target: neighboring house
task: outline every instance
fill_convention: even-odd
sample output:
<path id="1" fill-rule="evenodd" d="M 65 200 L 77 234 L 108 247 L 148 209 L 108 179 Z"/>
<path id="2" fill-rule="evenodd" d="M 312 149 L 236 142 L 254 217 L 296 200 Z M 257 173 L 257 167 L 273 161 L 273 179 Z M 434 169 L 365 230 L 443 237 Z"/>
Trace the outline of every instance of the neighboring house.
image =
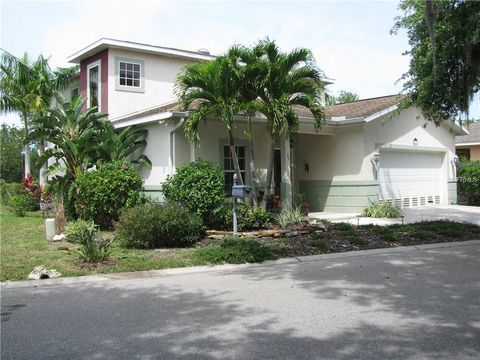
<path id="1" fill-rule="evenodd" d="M 455 159 L 455 136 L 466 133 L 455 123 L 445 123 L 438 127 L 424 120 L 419 109 L 412 108 L 396 113 L 402 95 L 392 95 L 326 107 L 327 123 L 319 132 L 315 132 L 311 115 L 305 108 L 297 108 L 300 119 L 299 132 L 290 139 L 285 135 L 278 141 L 275 155 L 274 182 L 275 193 L 280 194 L 283 204 L 289 205 L 298 195 L 308 202 L 312 211 L 359 212 L 373 201 L 392 201 L 401 207 L 456 203 Z M 201 146 L 195 147 L 186 140 L 183 131 L 183 123 L 190 113 L 179 108 L 173 92 L 175 79 L 184 64 L 191 61 L 207 61 L 214 58 L 205 51 L 194 52 L 107 39 L 102 39 L 70 57 L 71 62 L 80 64 L 80 94 L 87 97 L 89 105 L 99 105 L 102 111 L 108 112 L 113 125 L 118 128 L 134 125 L 142 126 L 149 130 L 145 152 L 152 162 L 152 168 L 143 170 L 146 191 L 153 197 L 160 197 L 161 183 L 180 166 L 198 158 L 213 161 L 224 169 L 227 189 L 231 186 L 233 170 L 225 128 L 216 118 L 208 119 L 200 127 Z M 258 115 L 253 121 L 257 172 L 261 183 L 265 181 L 269 150 L 269 137 L 265 117 Z M 236 142 L 240 165 L 246 184 L 250 183 L 250 151 L 246 135 L 246 117 L 237 116 L 238 124 L 235 130 Z"/>
<path id="2" fill-rule="evenodd" d="M 459 157 L 460 161 L 480 161 L 480 120 L 477 120 L 476 122 L 465 125 L 469 133 L 468 135 L 457 136 L 455 140 L 456 152 L 457 156 Z"/>

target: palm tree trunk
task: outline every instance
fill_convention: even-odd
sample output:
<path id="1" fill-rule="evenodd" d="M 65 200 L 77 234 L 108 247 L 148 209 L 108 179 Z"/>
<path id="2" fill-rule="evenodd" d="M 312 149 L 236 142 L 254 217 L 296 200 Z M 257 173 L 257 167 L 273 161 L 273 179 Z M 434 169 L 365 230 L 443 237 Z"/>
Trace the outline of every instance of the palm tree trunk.
<path id="1" fill-rule="evenodd" d="M 39 182 L 42 187 L 44 187 L 45 186 L 47 182 L 47 178 L 45 175 L 46 169 L 47 171 L 48 159 L 47 162 L 43 163 L 41 166 L 39 176 Z M 44 154 L 45 150 L 45 143 L 42 139 L 42 141 L 40 141 L 39 150 L 39 155 L 41 156 Z"/>
<path id="2" fill-rule="evenodd" d="M 270 195 L 271 186 L 273 174 L 274 159 L 275 145 L 273 137 L 271 139 L 271 145 L 269 163 L 267 170 L 267 174 L 265 186 L 264 190 L 264 194 L 262 202 L 262 206 L 265 210 L 267 206 L 267 202 Z"/>
<path id="3" fill-rule="evenodd" d="M 248 133 L 247 135 L 249 140 L 250 154 L 250 171 L 252 191 L 251 192 L 251 199 L 252 203 L 256 208 L 257 204 L 257 188 L 256 190 L 257 179 L 256 172 L 255 153 L 253 141 L 253 133 L 251 117 L 252 116 L 248 116 Z"/>
<path id="4" fill-rule="evenodd" d="M 30 173 L 31 175 L 31 166 L 30 147 L 28 142 L 24 144 L 24 175 L 25 179 Z M 24 123 L 25 138 L 28 134 L 28 118 L 26 113 L 22 113 L 21 117 Z"/>
<path id="5" fill-rule="evenodd" d="M 233 134 L 231 129 L 228 129 L 229 143 L 231 153 L 233 161 L 234 169 L 237 175 L 237 180 L 239 185 L 244 185 L 243 178 L 242 178 L 239 164 L 237 155 L 235 149 L 234 139 Z"/>

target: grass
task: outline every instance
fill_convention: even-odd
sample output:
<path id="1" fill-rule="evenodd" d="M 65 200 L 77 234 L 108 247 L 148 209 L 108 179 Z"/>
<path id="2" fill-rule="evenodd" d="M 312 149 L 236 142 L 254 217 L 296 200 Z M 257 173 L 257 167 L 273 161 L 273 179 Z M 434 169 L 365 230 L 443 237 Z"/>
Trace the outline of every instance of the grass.
<path id="1" fill-rule="evenodd" d="M 59 242 L 52 242 L 45 240 L 44 220 L 39 212 L 28 213 L 23 217 L 17 217 L 3 207 L 0 211 L 1 240 L 0 247 L 0 280 L 25 280 L 35 266 L 43 265 L 50 269 L 55 269 L 63 274 L 61 276 L 73 276 L 104 273 L 110 273 L 184 267 L 229 262 L 233 263 L 256 262 L 276 258 L 270 249 L 254 240 L 254 242 L 241 240 L 237 244 L 232 243 L 228 246 L 205 248 L 170 249 L 154 250 L 127 249 L 114 242 L 112 246 L 111 261 L 101 264 L 88 265 L 82 262 L 78 254 L 78 245 L 63 241 Z M 112 238 L 112 233 L 102 233 L 105 237 Z"/>
<path id="2" fill-rule="evenodd" d="M 346 223 L 329 224 L 326 232 L 316 234 L 302 242 L 301 238 L 276 239 L 264 240 L 229 238 L 204 242 L 202 247 L 192 248 L 145 250 L 125 248 L 113 241 L 111 257 L 107 262 L 99 264 L 86 264 L 80 260 L 78 253 L 78 245 L 67 242 L 52 242 L 45 240 L 44 220 L 41 213 L 27 213 L 25 217 L 17 217 L 5 208 L 0 206 L 0 225 L 1 231 L 0 254 L 0 280 L 24 280 L 35 266 L 42 265 L 61 272 L 63 276 L 74 276 L 92 274 L 136 271 L 184 267 L 209 264 L 259 262 L 284 256 L 295 256 L 340 251 L 346 249 L 373 248 L 403 245 L 477 239 L 480 239 L 480 226 L 471 224 L 457 223 L 444 220 L 403 225 L 398 224 L 382 227 L 374 225 L 356 226 Z M 103 232 L 103 236 L 112 240 L 113 233 Z"/>

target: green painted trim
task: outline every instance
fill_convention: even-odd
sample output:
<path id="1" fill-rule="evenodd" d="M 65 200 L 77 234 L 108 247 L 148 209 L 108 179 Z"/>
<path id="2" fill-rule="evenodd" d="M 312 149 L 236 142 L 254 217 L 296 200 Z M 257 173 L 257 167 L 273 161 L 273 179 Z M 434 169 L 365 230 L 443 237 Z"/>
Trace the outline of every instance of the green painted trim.
<path id="1" fill-rule="evenodd" d="M 432 152 L 447 152 L 448 150 L 447 148 L 441 147 L 434 147 L 407 145 L 396 144 L 386 143 L 387 144 L 381 143 L 375 143 L 375 147 L 378 149 L 391 150 L 402 150 L 411 151 Z"/>
<path id="2" fill-rule="evenodd" d="M 137 59 L 133 58 L 122 57 L 114 56 L 115 80 L 115 90 L 120 91 L 143 93 L 145 92 L 145 79 L 144 72 L 145 64 L 144 60 Z M 119 62 L 127 62 L 137 64 L 139 64 L 141 72 L 140 86 L 139 88 L 124 86 L 119 85 Z"/>
<path id="3" fill-rule="evenodd" d="M 379 195 L 379 182 L 371 180 L 347 181 L 329 181 L 321 180 L 319 181 L 300 181 L 299 185 L 300 191 L 310 206 L 311 211 L 351 212 L 359 213 L 372 202 L 378 201 Z"/>
<path id="4" fill-rule="evenodd" d="M 250 150 L 249 141 L 245 139 L 234 138 L 234 142 L 235 146 L 245 146 L 245 179 L 246 184 L 251 184 L 250 167 Z M 217 141 L 219 141 L 219 164 L 223 172 L 225 170 L 224 165 L 224 146 L 230 146 L 229 140 L 225 138 L 222 138 Z"/>

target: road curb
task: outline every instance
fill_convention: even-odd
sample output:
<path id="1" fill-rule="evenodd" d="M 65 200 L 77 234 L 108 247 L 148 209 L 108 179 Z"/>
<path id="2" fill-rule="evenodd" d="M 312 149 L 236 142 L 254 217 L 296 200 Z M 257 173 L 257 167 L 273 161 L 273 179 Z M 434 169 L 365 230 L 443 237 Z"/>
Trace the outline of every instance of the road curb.
<path id="1" fill-rule="evenodd" d="M 444 248 L 449 248 L 471 246 L 476 246 L 480 245 L 480 240 L 469 240 L 469 241 L 429 244 L 365 250 L 361 250 L 337 253 L 303 256 L 266 261 L 262 263 L 248 264 L 227 264 L 211 266 L 199 266 L 180 268 L 172 268 L 157 270 L 89 275 L 73 277 L 39 280 L 9 281 L 0 283 L 2 289 L 6 288 L 10 289 L 35 288 L 64 285 L 91 284 L 122 280 L 143 279 L 211 272 L 217 272 L 248 269 L 252 268 L 277 266 L 293 264 L 299 264 L 327 260 L 375 255 L 387 255 L 402 252 L 425 251 Z"/>

